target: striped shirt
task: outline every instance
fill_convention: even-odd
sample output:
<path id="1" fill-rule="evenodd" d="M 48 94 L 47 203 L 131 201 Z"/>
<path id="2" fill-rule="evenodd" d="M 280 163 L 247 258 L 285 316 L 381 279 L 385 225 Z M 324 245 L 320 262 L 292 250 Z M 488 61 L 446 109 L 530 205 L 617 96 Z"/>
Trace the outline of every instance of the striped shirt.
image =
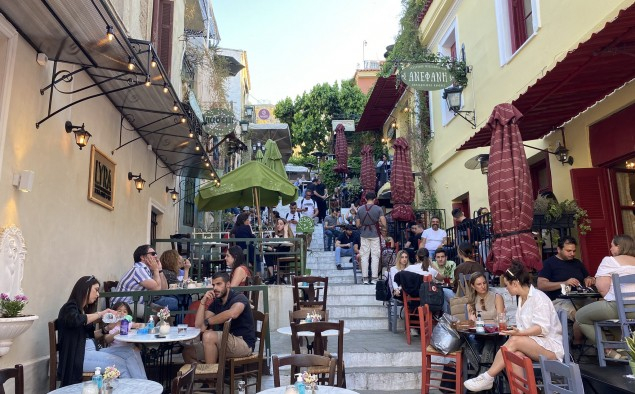
<path id="1" fill-rule="evenodd" d="M 151 271 L 143 262 L 135 262 L 133 267 L 123 275 L 114 291 L 141 291 L 146 289 L 140 284 L 145 280 L 153 278 Z M 123 301 L 129 304 L 133 303 L 132 297 L 130 295 L 125 297 L 113 297 L 111 300 L 111 306 L 120 301 Z M 144 303 L 142 296 L 139 303 Z"/>

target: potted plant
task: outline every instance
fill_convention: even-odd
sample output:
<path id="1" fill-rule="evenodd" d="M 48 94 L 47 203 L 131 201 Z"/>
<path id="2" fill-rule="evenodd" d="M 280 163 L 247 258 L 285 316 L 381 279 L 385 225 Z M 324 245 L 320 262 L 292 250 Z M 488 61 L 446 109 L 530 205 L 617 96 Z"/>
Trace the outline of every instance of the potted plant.
<path id="1" fill-rule="evenodd" d="M 635 332 L 630 336 L 626 337 L 627 349 L 628 354 L 630 359 L 629 360 L 629 364 L 633 375 L 635 375 Z"/>
<path id="2" fill-rule="evenodd" d="M 32 315 L 22 315 L 21 313 L 28 302 L 28 298 L 24 295 L 20 294 L 16 295 L 13 299 L 5 292 L 0 295 L 0 356 L 7 354 L 14 339 L 30 328 L 34 321 L 38 319 L 38 316 Z"/>
<path id="3" fill-rule="evenodd" d="M 576 227 L 580 235 L 584 235 L 591 230 L 591 221 L 588 216 L 587 211 L 579 207 L 575 200 L 566 200 L 559 202 L 552 198 L 548 198 L 540 195 L 534 202 L 534 226 L 560 228 L 567 228 Z"/>

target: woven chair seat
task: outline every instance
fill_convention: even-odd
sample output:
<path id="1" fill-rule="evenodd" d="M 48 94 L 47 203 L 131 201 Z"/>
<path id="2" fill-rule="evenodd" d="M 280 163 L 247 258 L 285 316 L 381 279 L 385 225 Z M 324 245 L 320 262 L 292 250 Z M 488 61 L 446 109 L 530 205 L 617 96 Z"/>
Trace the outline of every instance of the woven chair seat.
<path id="1" fill-rule="evenodd" d="M 227 362 L 228 361 L 232 360 L 235 362 L 237 362 L 248 361 L 252 359 L 257 360 L 259 355 L 257 354 L 259 353 L 252 353 L 251 355 L 247 356 L 240 357 L 236 357 L 228 358 Z"/>
<path id="2" fill-rule="evenodd" d="M 218 371 L 218 364 L 206 364 L 200 363 L 202 364 L 197 364 L 195 372 L 195 376 L 198 378 L 202 378 L 206 375 L 212 374 L 216 374 Z M 180 368 L 179 372 L 183 373 L 187 372 L 190 368 L 190 364 L 185 364 Z"/>
<path id="3" fill-rule="evenodd" d="M 329 373 L 329 367 L 327 366 L 323 366 L 325 367 L 308 367 L 308 369 L 307 369 L 310 374 L 320 374 Z"/>
<path id="4" fill-rule="evenodd" d="M 445 356 L 445 354 L 435 349 L 432 345 L 428 345 L 426 349 L 427 352 L 430 353 L 434 353 L 443 356 Z M 456 351 L 448 353 L 448 355 L 454 355 L 463 351 L 461 350 L 457 350 L 459 351 Z"/>

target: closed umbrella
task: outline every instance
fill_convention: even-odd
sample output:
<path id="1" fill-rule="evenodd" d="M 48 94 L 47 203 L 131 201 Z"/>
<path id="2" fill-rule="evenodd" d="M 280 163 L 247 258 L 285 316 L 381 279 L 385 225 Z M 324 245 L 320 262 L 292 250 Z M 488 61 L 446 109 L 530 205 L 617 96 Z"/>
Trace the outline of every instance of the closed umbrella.
<path id="1" fill-rule="evenodd" d="M 288 177 L 284 165 L 282 161 L 282 156 L 280 151 L 275 141 L 268 139 L 265 144 L 265 152 L 262 160 L 262 164 L 263 164 L 278 174 L 287 179 Z"/>
<path id="2" fill-rule="evenodd" d="M 257 149 L 256 152 L 255 156 L 255 160 L 262 163 L 264 156 L 261 149 Z"/>
<path id="3" fill-rule="evenodd" d="M 518 124 L 522 114 L 510 103 L 496 105 L 487 123 L 492 132 L 488 171 L 488 194 L 493 226 L 492 245 L 487 261 L 487 268 L 495 274 L 501 274 L 510 267 L 512 260 L 519 260 L 530 270 L 541 270 L 542 266 L 537 245 L 531 232 L 533 217 L 533 205 L 532 188 L 528 165 Z"/>
<path id="4" fill-rule="evenodd" d="M 374 191 L 375 186 L 376 182 L 375 167 L 373 160 L 372 153 L 372 149 L 370 145 L 364 145 L 361 150 L 362 159 L 361 166 L 360 174 L 361 178 L 361 185 L 364 191 L 362 198 L 362 203 L 365 203 L 365 193 L 368 191 Z"/>
<path id="5" fill-rule="evenodd" d="M 415 221 L 415 216 L 412 207 L 414 199 L 414 183 L 408 142 L 404 137 L 398 137 L 393 144 L 394 152 L 394 156 L 390 179 L 391 195 L 393 204 L 392 217 L 394 220 L 405 221 Z"/>
<path id="6" fill-rule="evenodd" d="M 341 124 L 338 124 L 335 130 L 336 132 L 336 140 L 335 153 L 337 161 L 337 165 L 334 167 L 334 171 L 338 173 L 344 174 L 348 172 L 348 149 L 345 131 L 345 127 Z"/>

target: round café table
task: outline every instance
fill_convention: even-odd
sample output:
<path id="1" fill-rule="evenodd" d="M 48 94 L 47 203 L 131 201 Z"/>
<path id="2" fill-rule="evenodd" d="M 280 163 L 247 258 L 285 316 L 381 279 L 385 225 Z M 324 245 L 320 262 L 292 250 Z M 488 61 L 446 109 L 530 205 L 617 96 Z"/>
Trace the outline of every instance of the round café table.
<path id="1" fill-rule="evenodd" d="M 358 394 L 358 392 L 347 389 L 336 387 L 319 385 L 317 390 L 314 392 L 317 394 Z M 258 392 L 257 394 L 284 394 L 286 390 L 286 386 L 282 387 L 272 388 Z M 310 393 L 310 390 L 306 389 L 306 393 Z"/>
<path id="2" fill-rule="evenodd" d="M 163 391 L 163 386 L 155 381 L 140 379 L 118 378 L 113 383 L 114 388 L 113 392 L 120 394 L 137 394 L 141 393 L 148 394 L 161 394 Z M 50 392 L 50 394 L 81 394 L 84 382 L 63 387 Z"/>
<path id="3" fill-rule="evenodd" d="M 117 334 L 114 339 L 124 342 L 143 344 L 146 357 L 144 360 L 150 359 L 155 361 L 158 368 L 158 379 L 165 386 L 166 390 L 169 390 L 171 379 L 175 376 L 171 376 L 172 360 L 172 342 L 188 341 L 198 337 L 200 333 L 200 329 L 191 327 L 188 327 L 183 335 L 178 335 L 178 328 L 173 326 L 170 329 L 170 333 L 165 336 L 161 336 L 156 334 L 138 334 L 138 330 L 134 330 L 127 335 Z M 147 348 L 153 345 L 158 345 L 158 348 Z"/>
<path id="4" fill-rule="evenodd" d="M 292 334 L 290 326 L 285 326 L 277 329 L 277 333 L 278 332 L 282 334 L 291 336 Z M 338 330 L 325 330 L 322 334 L 322 336 L 338 336 Z M 308 337 L 313 337 L 314 333 L 310 331 L 299 331 L 298 334 L 299 336 Z M 348 334 L 351 330 L 345 326 L 343 329 L 343 334 Z"/>

